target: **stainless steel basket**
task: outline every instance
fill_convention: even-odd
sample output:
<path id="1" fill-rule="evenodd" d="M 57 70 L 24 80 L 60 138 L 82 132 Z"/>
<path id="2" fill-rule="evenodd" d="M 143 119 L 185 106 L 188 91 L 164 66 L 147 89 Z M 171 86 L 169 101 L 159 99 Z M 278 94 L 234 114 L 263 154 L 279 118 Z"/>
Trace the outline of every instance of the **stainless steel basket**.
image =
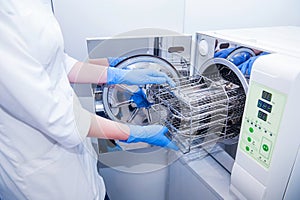
<path id="1" fill-rule="evenodd" d="M 177 80 L 179 84 L 177 87 L 173 88 L 167 87 L 159 88 L 156 96 L 157 100 L 157 103 L 166 107 L 168 111 L 160 114 L 161 118 L 161 123 L 166 125 L 169 129 L 172 137 L 183 152 L 187 152 L 194 148 L 210 143 L 215 142 L 225 138 L 234 137 L 236 133 L 234 130 L 236 125 L 238 125 L 242 116 L 245 98 L 245 95 L 241 87 L 221 78 L 212 80 L 202 76 L 198 76 L 196 77 L 188 77 Z"/>

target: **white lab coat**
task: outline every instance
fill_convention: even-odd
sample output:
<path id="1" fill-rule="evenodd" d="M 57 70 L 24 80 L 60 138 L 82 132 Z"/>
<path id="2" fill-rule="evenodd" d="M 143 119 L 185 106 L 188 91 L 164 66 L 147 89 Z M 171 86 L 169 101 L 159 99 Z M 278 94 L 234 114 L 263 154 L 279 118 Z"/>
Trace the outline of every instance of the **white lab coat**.
<path id="1" fill-rule="evenodd" d="M 90 124 L 90 114 L 81 107 L 67 79 L 67 74 L 76 61 L 65 54 L 62 36 L 59 26 L 51 11 L 50 0 L 2 0 L 0 4 L 0 130 L 0 200 L 25 199 L 35 200 L 46 199 L 75 200 L 104 199 L 105 189 L 102 178 L 98 175 L 96 167 L 97 158 L 91 144 L 90 140 L 86 138 Z"/>

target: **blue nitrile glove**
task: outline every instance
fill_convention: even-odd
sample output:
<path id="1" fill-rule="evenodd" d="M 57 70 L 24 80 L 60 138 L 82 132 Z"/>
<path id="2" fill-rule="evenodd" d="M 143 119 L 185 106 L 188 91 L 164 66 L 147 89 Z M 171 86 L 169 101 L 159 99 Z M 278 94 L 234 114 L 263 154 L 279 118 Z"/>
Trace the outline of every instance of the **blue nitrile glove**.
<path id="1" fill-rule="evenodd" d="M 143 142 L 144 142 L 152 145 L 169 148 L 174 150 L 178 150 L 178 147 L 165 136 L 165 135 L 168 131 L 167 127 L 160 125 L 136 126 L 138 125 L 128 125 L 130 129 L 130 134 L 127 140 L 122 142 L 130 143 Z"/>
<path id="2" fill-rule="evenodd" d="M 257 58 L 263 55 L 266 55 L 270 53 L 264 52 L 260 53 L 259 55 L 252 57 L 246 61 L 239 65 L 238 66 L 238 67 L 243 74 L 246 75 L 250 75 L 251 73 L 252 68 L 253 64 Z"/>
<path id="3" fill-rule="evenodd" d="M 236 49 L 237 48 L 226 48 L 228 49 L 221 50 L 215 53 L 214 56 L 216 58 L 227 58 L 230 53 Z"/>
<path id="4" fill-rule="evenodd" d="M 107 60 L 108 58 L 108 62 L 110 67 L 114 67 L 119 63 L 128 57 L 108 57 Z"/>
<path id="5" fill-rule="evenodd" d="M 155 84 L 161 84 L 166 83 L 173 87 L 176 85 L 174 81 L 164 73 L 153 69 L 121 69 L 109 67 L 107 71 L 107 84 L 121 84 L 134 85 Z"/>
<path id="6" fill-rule="evenodd" d="M 150 103 L 147 98 L 147 96 L 143 90 L 144 89 L 140 88 L 139 89 L 136 93 L 135 91 L 131 97 L 131 100 L 136 104 L 137 108 L 150 108 L 153 103 Z"/>
<path id="7" fill-rule="evenodd" d="M 107 151 L 110 152 L 118 151 L 122 151 L 122 149 L 117 143 L 115 146 L 111 146 L 107 145 Z"/>

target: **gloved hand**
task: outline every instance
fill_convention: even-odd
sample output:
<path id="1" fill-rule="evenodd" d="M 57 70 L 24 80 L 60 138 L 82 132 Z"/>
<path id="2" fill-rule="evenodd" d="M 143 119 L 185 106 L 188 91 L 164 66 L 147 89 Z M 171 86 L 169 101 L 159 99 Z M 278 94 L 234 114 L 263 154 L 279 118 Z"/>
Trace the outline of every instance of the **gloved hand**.
<path id="1" fill-rule="evenodd" d="M 108 62 L 110 67 L 114 67 L 119 63 L 128 57 L 108 57 L 107 60 L 108 58 Z"/>
<path id="2" fill-rule="evenodd" d="M 136 93 L 135 91 L 131 97 L 131 100 L 136 104 L 137 108 L 147 108 L 152 107 L 150 106 L 154 103 L 150 103 L 147 98 L 147 96 L 143 90 L 144 89 L 140 88 L 139 89 Z"/>
<path id="3" fill-rule="evenodd" d="M 253 64 L 257 58 L 263 55 L 266 55 L 270 53 L 264 52 L 260 53 L 259 55 L 252 57 L 246 61 L 239 65 L 238 66 L 238 67 L 243 74 L 246 75 L 250 75 L 251 73 L 252 68 Z"/>
<path id="4" fill-rule="evenodd" d="M 160 125 L 139 126 L 136 125 L 128 125 L 130 129 L 130 134 L 127 140 L 122 142 L 130 143 L 143 142 L 153 145 L 169 148 L 174 150 L 178 150 L 178 147 L 165 136 L 165 135 L 168 131 L 167 127 Z"/>
<path id="5" fill-rule="evenodd" d="M 155 84 L 161 84 L 166 83 L 173 87 L 176 85 L 174 81 L 164 73 L 153 69 L 121 69 L 109 67 L 107 71 L 107 84 L 121 84 L 134 85 Z"/>

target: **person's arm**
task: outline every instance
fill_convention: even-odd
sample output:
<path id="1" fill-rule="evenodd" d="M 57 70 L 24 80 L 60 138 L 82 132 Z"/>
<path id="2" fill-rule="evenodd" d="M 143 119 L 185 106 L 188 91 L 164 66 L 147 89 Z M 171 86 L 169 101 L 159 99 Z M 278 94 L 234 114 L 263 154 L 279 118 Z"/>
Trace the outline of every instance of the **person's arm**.
<path id="1" fill-rule="evenodd" d="M 123 60 L 125 59 L 125 57 L 115 58 L 113 57 L 105 58 L 89 59 L 87 63 L 80 62 L 65 54 L 65 62 L 66 70 L 68 74 L 69 81 L 72 83 L 92 83 L 99 84 L 106 83 L 107 79 L 107 67 L 113 67 Z"/>
<path id="2" fill-rule="evenodd" d="M 65 64 L 65 68 L 68 74 L 68 78 L 71 83 L 105 83 L 107 78 L 107 68 L 109 64 L 108 59 L 104 58 L 89 60 L 89 63 L 80 62 L 65 54 L 65 58 L 64 62 Z M 87 134 L 88 137 L 94 137 L 104 139 L 110 139 L 127 140 L 130 134 L 129 127 L 126 125 L 103 118 L 92 113 L 90 113 L 91 119 L 89 130 Z M 81 105 L 80 105 L 79 101 L 74 100 L 74 107 L 82 111 Z M 80 119 L 80 116 L 78 116 L 76 121 L 80 122 L 85 119 Z"/>
<path id="3" fill-rule="evenodd" d="M 98 65 L 90 63 L 76 62 L 73 67 L 72 67 L 68 73 L 68 78 L 71 83 L 87 83 L 102 84 L 107 82 L 107 72 L 108 66 Z"/>
<path id="4" fill-rule="evenodd" d="M 108 67 L 109 65 L 109 60 L 106 58 L 99 58 L 97 59 L 89 59 L 88 62 L 92 64 L 106 66 Z"/>
<path id="5" fill-rule="evenodd" d="M 165 73 L 152 69 L 120 69 L 87 63 L 80 62 L 76 62 L 73 66 L 68 73 L 68 78 L 71 83 L 88 83 L 101 84 L 105 83 L 110 84 L 121 84 L 134 85 L 155 84 L 162 84 L 166 83 L 172 86 L 175 86 L 175 82 L 169 77 Z"/>
<path id="6" fill-rule="evenodd" d="M 91 59 L 87 63 L 81 62 L 77 60 L 65 53 L 64 56 L 64 65 L 67 75 L 68 73 L 68 78 L 71 83 L 93 83 L 97 84 L 106 83 L 107 69 L 109 65 L 109 61 L 107 58 Z"/>
<path id="7" fill-rule="evenodd" d="M 110 57 L 106 58 L 103 58 L 91 59 L 90 58 L 88 62 L 92 64 L 100 65 L 105 66 L 115 67 L 118 64 L 127 58 L 128 57 Z"/>
<path id="8" fill-rule="evenodd" d="M 100 117 L 96 115 L 91 115 L 91 123 L 89 132 L 87 136 L 89 137 L 93 137 L 107 139 L 116 139 L 128 143 L 144 142 L 153 145 L 169 148 L 174 150 L 178 150 L 178 147 L 165 135 L 168 131 L 167 127 L 160 125 L 136 126 L 138 125 L 128 125 L 116 122 Z"/>
<path id="9" fill-rule="evenodd" d="M 128 126 L 125 124 L 120 123 L 113 121 L 107 119 L 93 114 L 91 114 L 91 123 L 88 135 L 86 136 L 91 137 L 93 137 L 105 139 L 127 140 L 130 134 L 130 130 Z"/>
<path id="10" fill-rule="evenodd" d="M 110 68 L 106 68 L 105 66 L 77 62 L 74 59 L 66 57 L 65 63 L 67 64 L 66 68 L 69 73 L 69 80 L 71 81 L 85 83 L 101 83 L 108 82 L 108 84 L 118 84 L 122 83 L 129 84 L 136 84 L 161 83 L 176 84 L 165 74 L 152 69 L 130 70 L 126 70 Z M 178 150 L 177 146 L 168 139 L 165 135 L 169 130 L 165 127 L 161 125 L 140 126 L 123 124 L 109 120 L 91 113 L 91 120 L 87 136 L 106 139 L 117 139 L 127 143 L 138 142 L 145 142 L 153 145 L 170 148 L 176 150 Z M 76 121 L 79 122 L 84 119 L 78 116 Z M 79 108 L 82 106 L 74 106 Z M 73 65 L 73 67 L 69 67 Z"/>

